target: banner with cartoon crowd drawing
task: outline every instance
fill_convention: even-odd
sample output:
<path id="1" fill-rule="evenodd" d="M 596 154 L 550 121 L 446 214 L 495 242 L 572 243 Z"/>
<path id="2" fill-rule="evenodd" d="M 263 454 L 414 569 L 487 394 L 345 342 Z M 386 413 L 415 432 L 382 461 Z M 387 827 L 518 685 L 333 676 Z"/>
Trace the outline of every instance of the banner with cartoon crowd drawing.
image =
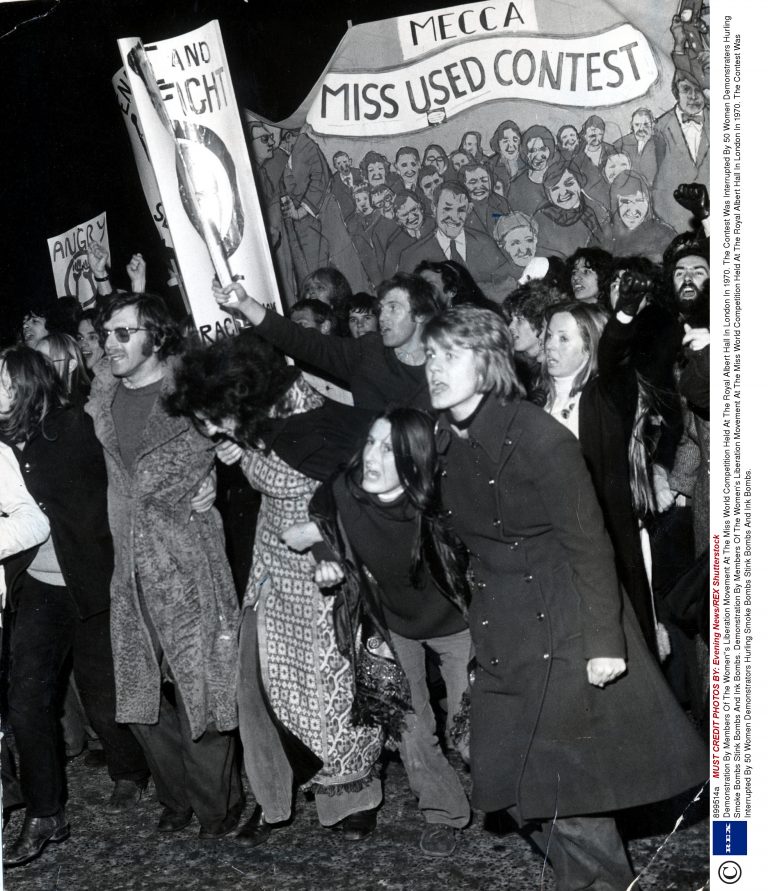
<path id="1" fill-rule="evenodd" d="M 210 290 L 214 273 L 224 285 L 239 279 L 250 292 L 259 294 L 268 305 L 281 305 L 263 219 L 218 22 L 213 21 L 187 34 L 145 45 L 136 37 L 117 41 L 123 59 L 127 90 L 120 89 L 120 71 L 116 77 L 117 96 L 126 115 L 136 114 L 136 126 L 129 127 L 140 172 L 148 157 L 155 177 L 141 176 L 151 210 L 160 209 L 152 191 L 156 182 L 164 217 L 167 223 L 191 313 L 203 343 L 237 333 L 232 317 L 217 305 Z"/>
<path id="2" fill-rule="evenodd" d="M 701 0 L 610 0 L 501 0 L 472 3 L 351 27 L 304 104 L 292 117 L 276 125 L 247 110 L 244 121 L 280 287 L 288 305 L 298 299 L 304 278 L 319 267 L 336 266 L 349 280 L 353 291 L 370 291 L 398 270 L 410 272 L 423 260 L 455 259 L 464 264 L 488 295 L 498 301 L 531 272 L 537 257 L 566 257 L 582 246 L 600 246 L 618 255 L 641 254 L 657 261 L 675 233 L 689 228 L 689 215 L 672 197 L 678 183 L 709 181 L 709 63 L 708 10 Z"/>
<path id="3" fill-rule="evenodd" d="M 87 249 L 90 242 L 95 242 L 110 252 L 107 226 L 106 213 L 101 213 L 95 217 L 47 240 L 56 290 L 57 297 L 76 297 L 81 305 L 89 304 L 97 292 L 97 288 L 89 262 Z"/>

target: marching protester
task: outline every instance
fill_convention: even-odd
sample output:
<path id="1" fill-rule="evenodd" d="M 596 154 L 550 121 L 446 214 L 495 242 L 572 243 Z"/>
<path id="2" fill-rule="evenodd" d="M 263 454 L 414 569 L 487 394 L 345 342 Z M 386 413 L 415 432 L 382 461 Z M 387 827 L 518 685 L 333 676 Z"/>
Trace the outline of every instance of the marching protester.
<path id="1" fill-rule="evenodd" d="M 223 460 L 239 462 L 248 482 L 262 494 L 250 577 L 244 601 L 239 640 L 238 703 L 246 773 L 257 800 L 256 810 L 234 841 L 249 848 L 265 842 L 273 828 L 291 818 L 293 781 L 312 785 L 320 824 L 341 830 L 345 837 L 356 841 L 370 834 L 376 826 L 376 812 L 382 797 L 380 780 L 372 771 L 381 750 L 381 732 L 375 727 L 355 727 L 351 719 L 353 688 L 350 664 L 335 641 L 332 600 L 323 597 L 315 583 L 313 556 L 293 551 L 285 542 L 287 530 L 308 519 L 308 504 L 321 479 L 327 477 L 354 451 L 368 415 L 324 399 L 271 346 L 251 332 L 232 341 L 221 341 L 209 349 L 192 352 L 184 356 L 177 375 L 178 387 L 170 402 L 173 411 L 189 417 L 207 436 L 217 438 Z"/>
<path id="2" fill-rule="evenodd" d="M 115 723 L 115 683 L 110 635 L 110 606 L 109 585 L 113 567 L 113 546 L 107 519 L 105 463 L 90 420 L 79 405 L 69 403 L 64 386 L 52 363 L 41 354 L 24 346 L 6 349 L 0 356 L 0 434 L 7 444 L 19 450 L 26 485 L 50 523 L 50 534 L 35 550 L 23 552 L 5 567 L 13 619 L 10 647 L 9 717 L 20 759 L 20 787 L 27 810 L 20 834 L 4 853 L 5 866 L 20 866 L 38 857 L 48 843 L 64 841 L 70 834 L 64 809 L 66 789 L 58 722 L 62 693 L 61 682 L 68 655 L 72 654 L 74 675 L 87 717 L 102 741 L 114 790 L 104 812 L 119 815 L 141 797 L 125 792 L 145 788 L 150 773 L 136 739 L 126 726 Z"/>
<path id="3" fill-rule="evenodd" d="M 412 712 L 397 742 L 411 785 L 427 824 L 420 838 L 420 849 L 429 856 L 448 856 L 456 849 L 456 833 L 469 823 L 470 809 L 461 782 L 441 751 L 428 689 L 425 648 L 438 655 L 447 693 L 447 730 L 450 735 L 467 687 L 471 644 L 466 618 L 469 597 L 465 550 L 453 534 L 440 507 L 437 486 L 437 460 L 430 417 L 412 408 L 393 408 L 378 416 L 369 428 L 365 445 L 344 471 L 316 492 L 309 509 L 326 544 L 327 559 L 319 561 L 315 576 L 319 584 L 331 588 L 341 582 L 351 589 L 345 606 L 361 626 L 369 616 L 379 636 L 388 642 L 401 664 L 410 688 Z M 313 533 L 298 529 L 291 531 L 294 539 Z"/>
<path id="4" fill-rule="evenodd" d="M 442 412 L 436 434 L 444 459 L 443 496 L 457 533 L 471 551 L 473 590 L 469 619 L 478 667 L 472 690 L 471 750 L 474 806 L 486 811 L 507 809 L 553 866 L 559 888 L 597 887 L 625 891 L 634 878 L 611 812 L 669 797 L 704 780 L 707 767 L 702 745 L 644 646 L 631 606 L 622 600 L 610 541 L 577 438 L 541 410 L 521 400 L 510 358 L 510 333 L 492 312 L 461 306 L 433 319 L 425 328 L 428 381 L 433 408 Z"/>
<path id="5" fill-rule="evenodd" d="M 212 507 L 215 491 L 212 447 L 188 419 L 169 416 L 162 398 L 173 391 L 173 359 L 181 339 L 162 299 L 150 294 L 123 294 L 114 296 L 100 317 L 99 331 L 108 365 L 97 373 L 86 408 L 104 452 L 108 477 L 109 521 L 115 545 L 115 563 L 111 583 L 111 623 L 117 693 L 116 719 L 130 725 L 144 749 L 163 809 L 156 829 L 161 832 L 180 831 L 197 815 L 202 839 L 220 838 L 236 828 L 244 803 L 236 757 L 237 712 L 235 699 L 237 602 L 218 513 Z M 147 781 L 124 784 L 120 795 L 126 800 L 140 801 Z"/>

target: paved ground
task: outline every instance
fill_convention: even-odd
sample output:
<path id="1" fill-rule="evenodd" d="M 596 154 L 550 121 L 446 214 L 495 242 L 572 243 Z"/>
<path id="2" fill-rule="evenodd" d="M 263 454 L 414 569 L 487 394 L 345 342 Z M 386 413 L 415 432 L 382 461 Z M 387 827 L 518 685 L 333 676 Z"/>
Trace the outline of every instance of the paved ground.
<path id="1" fill-rule="evenodd" d="M 100 808 L 112 789 L 105 770 L 89 770 L 79 759 L 69 766 L 71 840 L 48 847 L 38 862 L 5 873 L 7 891 L 124 891 L 138 889 L 178 891 L 363 891 L 551 891 L 555 887 L 548 869 L 542 875 L 541 860 L 516 833 L 494 820 L 477 815 L 451 858 L 439 860 L 424 857 L 417 848 L 422 822 L 400 763 L 388 763 L 385 776 L 385 799 L 375 835 L 361 842 L 345 842 L 338 834 L 319 827 L 312 803 L 299 794 L 293 824 L 273 834 L 263 847 L 246 852 L 227 841 L 199 842 L 196 823 L 174 836 L 160 836 L 154 829 L 160 809 L 152 793 L 132 813 L 115 819 L 104 816 Z M 682 826 L 667 840 L 687 801 L 627 814 L 622 822 L 636 870 L 642 871 L 642 891 L 695 891 L 708 886 L 708 823 L 704 801 L 688 807 Z M 22 813 L 14 814 L 3 835 L 13 840 L 21 825 Z"/>

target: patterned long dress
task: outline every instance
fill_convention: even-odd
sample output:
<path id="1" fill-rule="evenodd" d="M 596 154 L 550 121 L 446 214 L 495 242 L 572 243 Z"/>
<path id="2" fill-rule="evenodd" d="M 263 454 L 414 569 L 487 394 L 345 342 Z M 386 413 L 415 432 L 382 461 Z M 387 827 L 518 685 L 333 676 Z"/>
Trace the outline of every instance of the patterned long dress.
<path id="1" fill-rule="evenodd" d="M 315 562 L 311 554 L 291 551 L 279 538 L 288 527 L 309 521 L 308 504 L 319 483 L 299 473 L 274 454 L 253 450 L 245 453 L 240 464 L 250 484 L 262 494 L 252 564 L 244 608 L 256 606 L 262 680 L 271 706 L 279 720 L 324 762 L 321 771 L 311 779 L 316 788 L 343 786 L 351 790 L 364 786 L 381 751 L 381 732 L 376 728 L 356 726 L 351 723 L 352 689 L 350 664 L 338 651 L 332 620 L 333 598 L 324 596 L 314 582 Z"/>

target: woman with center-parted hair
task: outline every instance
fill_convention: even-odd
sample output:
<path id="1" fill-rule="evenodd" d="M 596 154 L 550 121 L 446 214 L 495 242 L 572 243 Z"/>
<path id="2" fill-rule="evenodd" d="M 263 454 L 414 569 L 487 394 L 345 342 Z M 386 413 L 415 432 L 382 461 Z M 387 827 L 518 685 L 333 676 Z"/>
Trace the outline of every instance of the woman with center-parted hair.
<path id="1" fill-rule="evenodd" d="M 547 852 L 561 891 L 591 887 L 624 891 L 634 878 L 611 812 L 667 798 L 706 779 L 706 752 L 647 652 L 631 609 L 623 599 L 616 575 L 613 552 L 577 438 L 540 409 L 521 400 L 510 360 L 510 334 L 502 320 L 487 311 L 461 306 L 431 320 L 425 329 L 427 379 L 433 407 L 444 412 L 438 421 L 437 440 L 445 464 L 441 490 L 455 530 L 470 550 L 473 588 L 469 617 L 478 668 L 472 690 L 471 752 L 474 806 L 486 812 L 507 809 L 540 849 Z"/>
<path id="2" fill-rule="evenodd" d="M 600 243 L 603 236 L 603 230 L 608 221 L 608 210 L 584 191 L 586 177 L 573 161 L 568 162 L 560 159 L 547 168 L 542 180 L 546 200 L 538 207 L 533 217 L 539 225 L 538 250 L 546 256 L 552 255 L 566 257 L 579 248 Z"/>
<path id="3" fill-rule="evenodd" d="M 113 545 L 107 517 L 107 479 L 104 458 L 91 421 L 80 406 L 71 403 L 53 364 L 38 351 L 20 345 L 0 352 L 0 437 L 17 450 L 25 484 L 49 520 L 51 534 L 36 550 L 25 552 L 5 567 L 13 619 L 10 649 L 9 717 L 20 758 L 20 786 L 27 810 L 20 835 L 4 852 L 5 867 L 20 866 L 38 857 L 49 843 L 63 841 L 70 835 L 65 813 L 66 783 L 58 723 L 67 659 L 71 652 L 75 678 L 87 717 L 102 741 L 114 790 L 104 812 L 118 814 L 138 802 L 150 775 L 141 748 L 128 727 L 115 723 L 115 684 L 110 632 L 110 580 L 113 570 Z"/>
<path id="4" fill-rule="evenodd" d="M 671 227 L 657 216 L 654 210 L 651 191 L 645 179 L 639 174 L 628 171 L 620 172 L 610 185 L 609 200 L 611 220 L 605 236 L 605 247 L 615 256 L 637 255 L 646 257 L 653 262 L 660 263 L 664 253 L 676 234 Z"/>
<path id="5" fill-rule="evenodd" d="M 380 639 L 386 640 L 399 659 L 410 687 L 413 713 L 405 716 L 405 726 L 399 738 L 399 751 L 426 823 L 419 846 L 427 856 L 448 856 L 455 850 L 458 831 L 468 824 L 471 811 L 460 781 L 440 749 L 427 683 L 426 649 L 438 656 L 447 694 L 447 731 L 453 728 L 467 686 L 471 644 L 466 617 L 469 592 L 466 574 L 467 552 L 455 536 L 439 503 L 437 465 L 432 420 L 427 414 L 411 408 L 393 408 L 379 415 L 370 426 L 365 444 L 344 471 L 317 491 L 309 510 L 322 535 L 325 547 L 316 549 L 318 583 L 327 588 L 341 583 L 339 608 L 349 614 L 353 638 L 355 628 L 373 624 Z"/>

